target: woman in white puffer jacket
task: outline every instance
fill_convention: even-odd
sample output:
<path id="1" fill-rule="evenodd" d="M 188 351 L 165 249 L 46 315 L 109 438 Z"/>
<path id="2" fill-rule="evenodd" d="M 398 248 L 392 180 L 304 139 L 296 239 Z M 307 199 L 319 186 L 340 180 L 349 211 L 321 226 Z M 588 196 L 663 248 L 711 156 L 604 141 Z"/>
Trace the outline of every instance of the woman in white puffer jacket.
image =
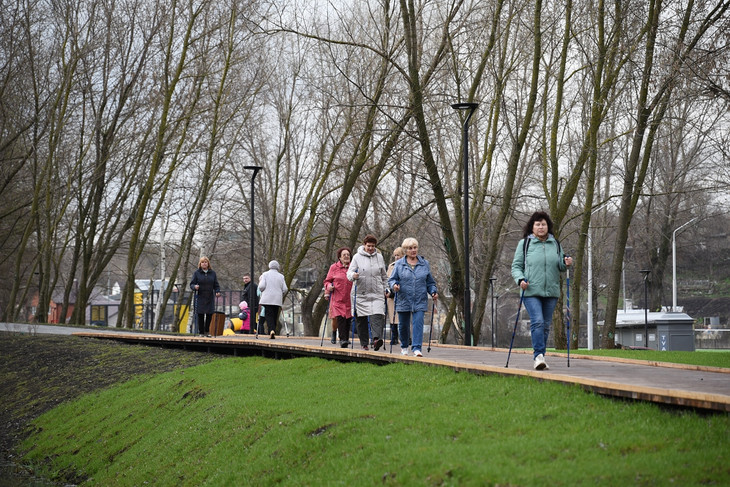
<path id="1" fill-rule="evenodd" d="M 368 350 L 369 340 L 368 324 L 372 333 L 374 350 L 378 351 L 383 344 L 383 338 L 385 323 L 385 301 L 387 285 L 387 272 L 383 256 L 376 249 L 377 239 L 372 235 L 367 235 L 352 259 L 346 277 L 355 284 L 352 291 L 353 301 L 353 313 L 356 317 L 358 336 L 363 350 Z"/>
<path id="2" fill-rule="evenodd" d="M 275 338 L 277 323 L 284 296 L 288 291 L 284 276 L 279 271 L 279 264 L 275 259 L 269 262 L 269 270 L 260 275 L 258 288 L 261 292 L 261 296 L 259 302 L 264 308 L 267 327 L 271 339 Z"/>

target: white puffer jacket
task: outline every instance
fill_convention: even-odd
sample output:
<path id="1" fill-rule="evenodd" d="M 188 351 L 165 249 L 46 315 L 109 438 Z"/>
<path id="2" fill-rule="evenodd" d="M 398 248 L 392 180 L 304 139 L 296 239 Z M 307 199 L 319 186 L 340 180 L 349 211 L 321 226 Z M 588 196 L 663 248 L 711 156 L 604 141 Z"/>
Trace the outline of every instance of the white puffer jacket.
<path id="1" fill-rule="evenodd" d="M 352 290 L 353 307 L 356 311 L 357 316 L 369 316 L 378 314 L 385 315 L 385 290 L 387 286 L 387 271 L 382 254 L 377 251 L 372 254 L 366 253 L 364 246 L 360 246 L 351 261 L 347 274 L 347 278 L 354 283 Z M 359 275 L 359 279 L 354 279 L 355 272 Z"/>

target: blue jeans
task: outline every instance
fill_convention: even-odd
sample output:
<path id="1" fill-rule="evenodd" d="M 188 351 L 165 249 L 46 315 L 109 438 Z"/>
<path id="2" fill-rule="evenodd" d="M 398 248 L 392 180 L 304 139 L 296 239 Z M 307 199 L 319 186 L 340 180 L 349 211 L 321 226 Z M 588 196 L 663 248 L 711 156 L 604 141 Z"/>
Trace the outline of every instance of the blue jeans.
<path id="1" fill-rule="evenodd" d="M 533 348 L 533 360 L 540 354 L 545 354 L 546 348 L 546 343 L 548 339 L 553 313 L 557 303 L 558 298 L 552 297 L 545 297 L 532 296 L 528 297 L 524 297 L 523 303 L 530 317 L 531 323 L 530 329 Z"/>
<path id="2" fill-rule="evenodd" d="M 398 327 L 398 332 L 401 345 L 401 348 L 408 348 L 410 341 L 411 319 L 413 323 L 412 349 L 413 351 L 422 349 L 424 318 L 424 311 L 402 312 L 398 311 L 398 316 L 399 320 Z"/>

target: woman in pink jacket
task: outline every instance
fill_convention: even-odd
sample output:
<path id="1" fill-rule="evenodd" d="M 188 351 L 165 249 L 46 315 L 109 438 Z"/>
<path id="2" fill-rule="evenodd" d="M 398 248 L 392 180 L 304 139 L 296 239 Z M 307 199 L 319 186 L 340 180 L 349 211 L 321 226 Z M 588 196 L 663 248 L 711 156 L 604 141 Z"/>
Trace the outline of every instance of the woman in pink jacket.
<path id="1" fill-rule="evenodd" d="M 351 250 L 345 246 L 337 250 L 337 262 L 332 264 L 324 281 L 325 299 L 329 300 L 329 313 L 332 324 L 332 344 L 336 343 L 337 332 L 339 331 L 340 341 L 340 346 L 346 349 L 349 345 L 348 338 L 352 316 L 351 307 L 351 291 L 353 284 L 347 278 L 347 272 L 351 258 Z"/>

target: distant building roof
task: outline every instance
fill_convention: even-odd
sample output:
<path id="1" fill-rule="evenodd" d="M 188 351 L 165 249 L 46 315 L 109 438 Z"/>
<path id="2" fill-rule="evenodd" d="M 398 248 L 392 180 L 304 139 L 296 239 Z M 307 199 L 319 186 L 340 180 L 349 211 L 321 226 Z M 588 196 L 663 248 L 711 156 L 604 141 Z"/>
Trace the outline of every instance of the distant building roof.
<path id="1" fill-rule="evenodd" d="M 616 327 L 635 325 L 638 324 L 644 324 L 645 321 L 645 310 L 641 309 L 633 309 L 628 311 L 618 310 L 616 317 Z M 647 323 L 664 323 L 678 321 L 684 322 L 694 320 L 688 314 L 681 312 L 648 312 L 646 318 Z"/>
<path id="2" fill-rule="evenodd" d="M 135 287 L 140 291 L 145 292 L 149 290 L 150 286 L 150 279 L 135 279 Z M 164 280 L 156 279 L 152 281 L 152 286 L 155 291 L 159 291 L 163 286 L 163 281 L 165 288 L 171 280 L 167 279 Z"/>

